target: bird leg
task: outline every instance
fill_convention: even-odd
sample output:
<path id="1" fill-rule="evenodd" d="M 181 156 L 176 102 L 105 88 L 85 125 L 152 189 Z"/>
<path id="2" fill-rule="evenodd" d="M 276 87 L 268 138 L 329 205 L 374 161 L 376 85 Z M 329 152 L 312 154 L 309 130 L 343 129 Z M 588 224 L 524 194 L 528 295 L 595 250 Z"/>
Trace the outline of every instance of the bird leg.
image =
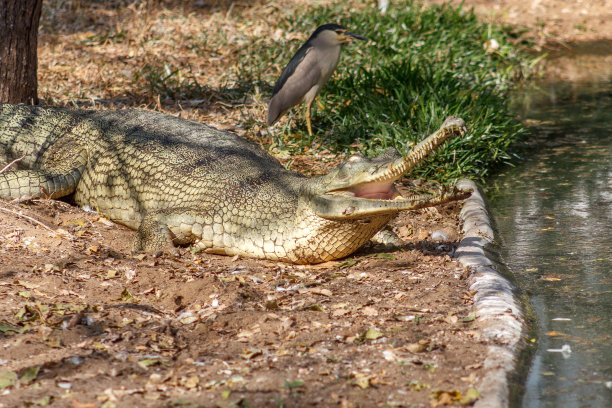
<path id="1" fill-rule="evenodd" d="M 306 109 L 306 113 L 305 111 L 306 117 L 307 127 L 309 136 L 312 137 L 311 120 L 310 115 L 311 117 L 311 107 L 314 100 L 314 98 L 307 102 Z"/>

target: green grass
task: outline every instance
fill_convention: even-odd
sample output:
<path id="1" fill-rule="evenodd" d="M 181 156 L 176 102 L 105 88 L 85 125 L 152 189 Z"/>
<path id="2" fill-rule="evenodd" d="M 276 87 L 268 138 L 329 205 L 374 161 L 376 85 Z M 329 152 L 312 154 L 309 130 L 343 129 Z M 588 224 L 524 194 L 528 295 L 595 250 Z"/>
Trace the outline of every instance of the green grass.
<path id="1" fill-rule="evenodd" d="M 413 176 L 447 181 L 464 175 L 483 180 L 497 165 L 511 162 L 514 156 L 510 148 L 526 131 L 513 117 L 509 109 L 507 93 L 522 77 L 533 61 L 526 53 L 526 46 L 517 45 L 511 28 L 481 23 L 471 11 L 447 6 L 424 8 L 414 1 L 392 2 L 387 15 L 382 16 L 375 7 L 367 7 L 360 13 L 350 12 L 341 5 L 320 7 L 304 10 L 301 15 L 288 15 L 279 21 L 279 26 L 289 31 L 309 33 L 318 25 L 329 22 L 338 22 L 353 31 L 367 36 L 373 42 L 366 44 L 359 42 L 345 47 L 337 72 L 318 97 L 313 112 L 313 138 L 308 137 L 302 108 L 295 107 L 292 113 L 298 118 L 274 129 L 276 145 L 297 155 L 320 143 L 339 154 L 348 154 L 358 149 L 371 156 L 392 145 L 405 154 L 416 143 L 438 128 L 446 116 L 456 115 L 466 119 L 470 134 L 448 144 L 434 157 L 413 171 Z M 300 45 L 301 41 L 281 41 L 271 46 L 267 39 L 260 37 L 244 48 L 236 76 L 243 83 L 267 83 L 272 87 L 280 72 Z M 499 48 L 488 52 L 484 45 L 492 39 L 498 42 Z"/>

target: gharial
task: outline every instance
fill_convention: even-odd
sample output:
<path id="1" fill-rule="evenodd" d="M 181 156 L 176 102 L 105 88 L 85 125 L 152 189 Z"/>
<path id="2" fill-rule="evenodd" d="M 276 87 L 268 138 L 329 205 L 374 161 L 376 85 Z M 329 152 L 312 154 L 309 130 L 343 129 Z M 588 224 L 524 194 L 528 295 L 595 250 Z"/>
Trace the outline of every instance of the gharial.
<path id="1" fill-rule="evenodd" d="M 288 110 L 299 103 L 306 102 L 306 117 L 308 133 L 312 137 L 311 118 L 311 107 L 314 99 L 331 76 L 337 66 L 340 56 L 342 45 L 350 42 L 355 38 L 366 42 L 367 38 L 354 33 L 348 32 L 346 28 L 337 24 L 326 24 L 317 28 L 299 49 L 282 72 L 274 87 L 273 94 L 268 107 L 267 122 L 270 127 Z"/>
<path id="2" fill-rule="evenodd" d="M 0 104 L 0 163 L 8 163 L 18 158 L 22 159 L 0 174 L 0 197 L 13 198 L 49 196 L 53 198 L 72 195 L 74 202 L 96 209 L 111 220 L 136 230 L 134 248 L 155 251 L 178 245 L 191 244 L 209 253 L 236 255 L 304 264 L 328 261 L 349 255 L 369 240 L 401 211 L 431 206 L 468 197 L 470 192 L 448 185 L 435 194 L 401 197 L 393 183 L 451 136 L 465 133 L 464 121 L 456 117 L 447 118 L 440 129 L 417 145 L 404 158 L 392 147 L 371 160 L 357 153 L 325 175 L 310 178 L 288 170 L 256 144 L 231 133 L 217 130 L 204 124 L 154 112 L 134 110 L 106 111 L 69 110 L 58 108 Z"/>

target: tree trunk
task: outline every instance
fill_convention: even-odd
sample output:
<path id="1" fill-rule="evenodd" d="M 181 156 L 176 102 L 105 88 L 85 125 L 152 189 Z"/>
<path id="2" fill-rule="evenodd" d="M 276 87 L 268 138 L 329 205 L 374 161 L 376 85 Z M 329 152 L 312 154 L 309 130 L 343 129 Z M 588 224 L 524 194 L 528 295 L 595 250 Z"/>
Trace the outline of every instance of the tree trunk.
<path id="1" fill-rule="evenodd" d="M 36 104 L 38 100 L 37 95 L 37 35 L 42 6 L 42 0 L 0 0 L 0 102 Z"/>

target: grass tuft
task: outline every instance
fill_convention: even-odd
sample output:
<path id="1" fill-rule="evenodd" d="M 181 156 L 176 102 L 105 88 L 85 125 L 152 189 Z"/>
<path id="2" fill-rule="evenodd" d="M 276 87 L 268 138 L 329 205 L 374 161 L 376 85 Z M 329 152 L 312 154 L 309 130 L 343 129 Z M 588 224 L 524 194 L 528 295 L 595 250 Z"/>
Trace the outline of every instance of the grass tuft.
<path id="1" fill-rule="evenodd" d="M 317 25 L 337 21 L 353 31 L 367 36 L 371 41 L 365 45 L 359 42 L 346 47 L 335 75 L 318 97 L 313 110 L 313 138 L 308 137 L 302 108 L 296 107 L 285 121 L 281 121 L 274 129 L 276 144 L 293 154 L 299 154 L 315 146 L 325 146 L 335 153 L 348 154 L 356 149 L 373 156 L 391 145 L 404 153 L 429 134 L 436 130 L 447 116 L 456 115 L 466 119 L 470 133 L 462 139 L 447 144 L 436 156 L 414 170 L 412 175 L 446 181 L 466 176 L 482 180 L 496 167 L 513 159 L 511 145 L 527 132 L 511 115 L 507 98 L 508 92 L 523 76 L 530 61 L 524 46 L 516 45 L 515 35 L 510 27 L 499 27 L 480 22 L 471 11 L 446 5 L 426 8 L 413 0 L 402 3 L 396 2 L 386 15 L 381 15 L 375 7 L 365 7 L 356 12 L 348 11 L 340 5 L 311 8 L 280 21 L 279 27 L 287 32 L 310 33 Z M 257 39 L 246 45 L 239 60 L 237 76 L 241 81 L 273 84 L 281 70 L 304 40 L 281 36 L 274 47 Z"/>

